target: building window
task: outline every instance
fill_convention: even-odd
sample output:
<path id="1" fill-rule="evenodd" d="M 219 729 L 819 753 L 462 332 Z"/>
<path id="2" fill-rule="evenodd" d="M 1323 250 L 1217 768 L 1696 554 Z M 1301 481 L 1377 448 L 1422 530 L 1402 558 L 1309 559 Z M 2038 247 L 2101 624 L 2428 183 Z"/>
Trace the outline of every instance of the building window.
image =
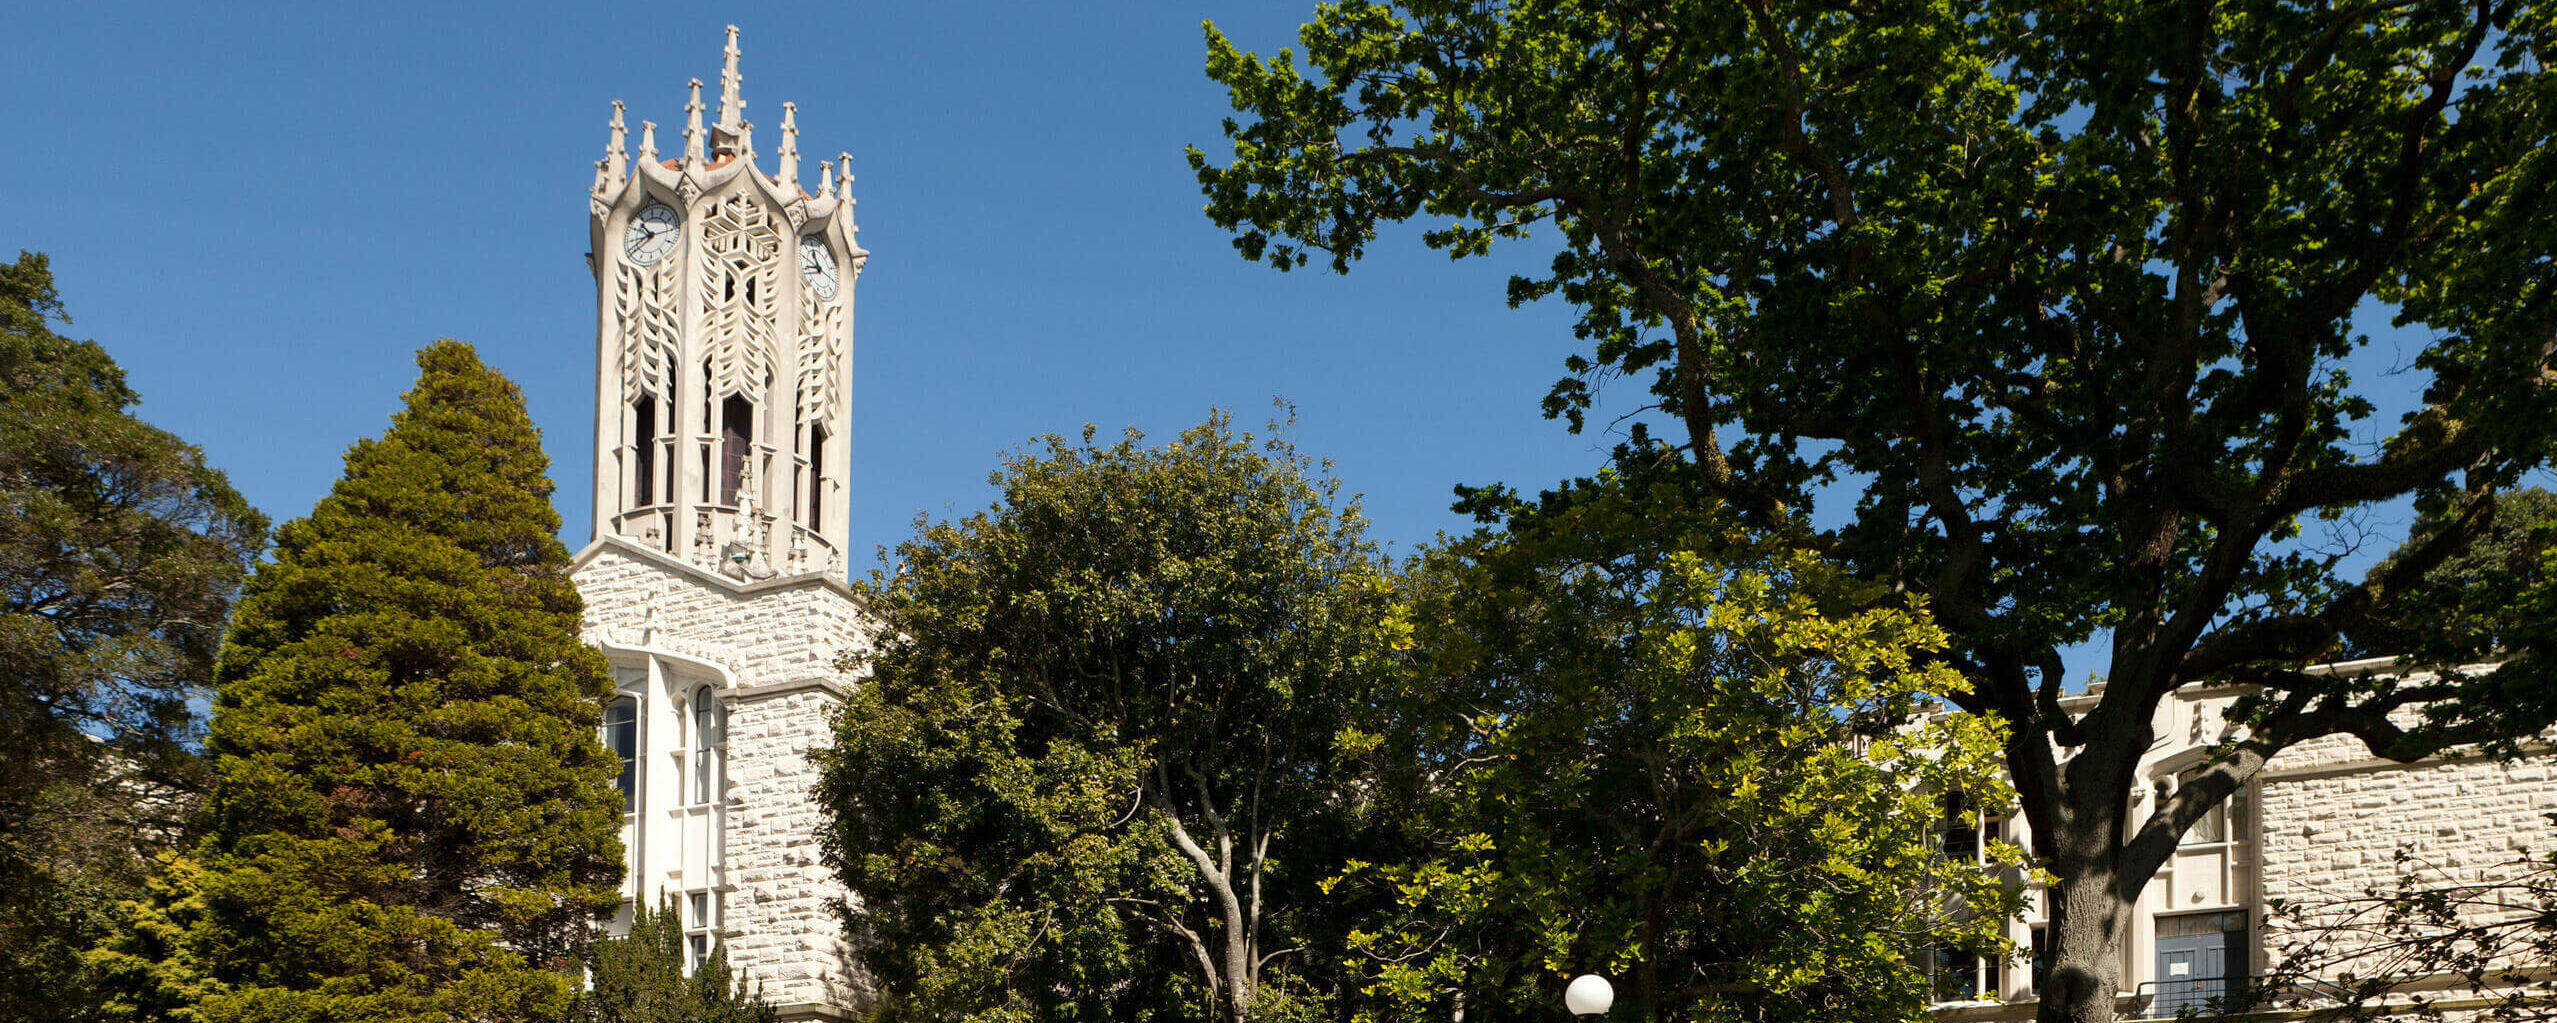
<path id="1" fill-rule="evenodd" d="M 812 427 L 810 431 L 809 460 L 808 526 L 815 529 L 823 529 L 823 501 L 825 486 L 825 459 L 826 431 L 821 427 Z"/>
<path id="2" fill-rule="evenodd" d="M 2050 950 L 2049 929 L 2047 925 L 2035 925 L 2030 929 L 2029 950 L 2029 976 L 2030 990 L 2037 993 L 2041 991 L 2047 981 L 2050 968 Z"/>
<path id="3" fill-rule="evenodd" d="M 694 892 L 688 896 L 685 908 L 685 924 L 686 970 L 688 974 L 698 971 L 707 961 L 716 943 L 717 917 L 721 901 L 711 892 Z"/>
<path id="4" fill-rule="evenodd" d="M 603 719 L 602 738 L 605 745 L 620 762 L 615 787 L 624 797 L 625 813 L 636 809 L 636 771 L 638 748 L 638 703 L 634 697 L 618 696 L 608 703 Z"/>
<path id="5" fill-rule="evenodd" d="M 1939 848 L 1947 859 L 1986 864 L 1990 841 L 2004 839 L 2004 819 L 2002 815 L 1978 809 L 1963 794 L 1955 793 L 1944 800 L 1944 812 L 1938 826 Z"/>
<path id="6" fill-rule="evenodd" d="M 647 507 L 656 503 L 657 461 L 658 450 L 657 403 L 653 395 L 642 394 L 634 402 L 634 494 L 633 507 Z"/>
<path id="7" fill-rule="evenodd" d="M 2000 960 L 1992 956 L 1983 956 L 1955 947 L 1940 947 L 1931 951 L 1927 962 L 1932 1000 L 1939 1002 L 1969 1001 L 1998 998 L 2002 973 Z"/>
<path id="8" fill-rule="evenodd" d="M 718 504 L 734 506 L 738 503 L 737 497 L 747 461 L 751 454 L 751 439 L 753 432 L 754 405 L 742 395 L 730 395 L 721 404 L 721 433 Z"/>
<path id="9" fill-rule="evenodd" d="M 2247 790 L 2242 786 L 2220 803 L 2214 806 L 2185 831 L 2179 842 L 2184 845 L 2198 845 L 2228 842 L 2238 838 L 2245 819 Z"/>
<path id="10" fill-rule="evenodd" d="M 694 748 L 694 804 L 710 803 L 717 790 L 717 768 L 715 751 L 721 742 L 722 723 L 716 692 L 712 687 L 704 686 L 695 691 L 693 700 L 694 708 L 693 744 Z"/>

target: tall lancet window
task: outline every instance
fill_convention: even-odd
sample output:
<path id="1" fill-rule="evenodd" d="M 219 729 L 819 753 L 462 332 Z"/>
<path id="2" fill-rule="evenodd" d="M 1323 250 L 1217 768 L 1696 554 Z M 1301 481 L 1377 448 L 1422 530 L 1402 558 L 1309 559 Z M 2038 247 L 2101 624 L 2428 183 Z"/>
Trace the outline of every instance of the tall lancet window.
<path id="1" fill-rule="evenodd" d="M 633 435 L 635 439 L 633 464 L 634 480 L 633 507 L 647 507 L 656 503 L 659 441 L 657 423 L 657 402 L 653 395 L 643 394 L 634 400 Z"/>
<path id="2" fill-rule="evenodd" d="M 808 515 L 807 526 L 812 529 L 823 529 L 823 501 L 825 489 L 825 465 L 826 433 L 822 425 L 810 429 L 809 460 Z"/>
<path id="3" fill-rule="evenodd" d="M 718 504 L 733 506 L 737 504 L 742 475 L 751 451 L 753 431 L 754 405 L 742 395 L 731 395 L 722 403 Z"/>
<path id="4" fill-rule="evenodd" d="M 711 803 L 717 791 L 717 766 L 714 752 L 722 740 L 722 724 L 717 695 L 713 688 L 704 685 L 696 691 L 693 698 L 694 716 L 694 783 L 693 804 Z"/>
<path id="5" fill-rule="evenodd" d="M 619 696 L 608 702 L 602 724 L 604 744 L 619 762 L 620 769 L 614 786 L 624 797 L 626 813 L 636 809 L 636 770 L 638 746 L 638 703 L 633 697 Z"/>

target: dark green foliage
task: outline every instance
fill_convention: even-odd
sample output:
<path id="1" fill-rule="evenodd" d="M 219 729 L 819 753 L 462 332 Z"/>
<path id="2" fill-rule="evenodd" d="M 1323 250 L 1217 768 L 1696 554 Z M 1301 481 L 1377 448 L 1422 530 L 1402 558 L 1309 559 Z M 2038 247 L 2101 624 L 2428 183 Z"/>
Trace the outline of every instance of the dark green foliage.
<path id="1" fill-rule="evenodd" d="M 83 1007 L 78 954 L 98 937 L 103 906 L 134 891 L 152 850 L 177 840 L 202 771 L 186 748 L 198 726 L 187 705 L 211 676 L 214 650 L 238 584 L 264 542 L 266 522 L 193 447 L 132 415 L 139 398 L 102 348 L 54 334 L 50 321 L 65 317 L 44 255 L 23 252 L 15 264 L 0 264 L 0 751 L 0 988 L 0 1019 L 65 1019 Z"/>
<path id="2" fill-rule="evenodd" d="M 1234 436 L 1221 416 L 1162 447 L 1048 440 L 1044 453 L 1015 455 L 996 476 L 1001 502 L 960 522 L 931 524 L 897 549 L 901 567 L 866 584 L 887 636 L 825 756 L 826 853 L 862 906 L 851 922 L 867 934 L 866 962 L 882 982 L 891 1018 L 920 1021 L 1143 1021 L 1277 1019 L 1308 1011 L 1307 951 L 1296 944 L 1327 903 L 1314 886 L 1335 869 L 1354 775 L 1335 750 L 1390 668 L 1396 604 L 1355 509 L 1285 444 Z"/>
<path id="3" fill-rule="evenodd" d="M 588 957 L 590 988 L 579 995 L 574 1018 L 581 1023 L 774 1023 L 776 1010 L 747 989 L 741 978 L 732 979 L 723 948 L 715 948 L 704 965 L 688 978 L 682 973 L 687 953 L 679 915 L 671 904 L 654 912 L 641 906 L 625 936 L 595 940 Z"/>
<path id="4" fill-rule="evenodd" d="M 201 902 L 182 932 L 150 946 L 127 940 L 117 951 L 145 961 L 109 961 L 130 975 L 155 952 L 210 975 L 158 977 L 163 988 L 198 983 L 211 992 L 195 1009 L 204 1020 L 556 1019 L 565 1015 L 592 918 L 618 904 L 616 764 L 595 738 L 609 679 L 601 656 L 577 642 L 581 603 L 569 581 L 543 455 L 517 389 L 458 342 L 442 341 L 420 352 L 421 377 L 387 433 L 350 450 L 345 477 L 308 517 L 283 526 L 273 559 L 251 577 L 221 655 L 209 743 L 217 778 L 195 884 L 137 912 Z"/>
<path id="5" fill-rule="evenodd" d="M 2459 661 L 2523 647 L 2537 639 L 2529 630 L 2515 627 L 2546 620 L 2557 608 L 2549 603 L 2550 555 L 2557 547 L 2557 495 L 2537 487 L 2501 495 L 2494 504 L 2491 520 L 2465 549 L 2441 559 L 2392 607 L 2387 617 L 2361 624 L 2348 637 L 2358 656 L 2405 655 L 2420 661 Z M 2374 584 L 2395 572 L 2401 559 L 2423 556 L 2413 543 L 2399 548 L 2370 572 Z M 2438 516 L 2426 516 L 2412 532 L 2418 538 L 2439 532 L 2443 525 Z"/>
<path id="6" fill-rule="evenodd" d="M 1536 250 L 1510 301 L 1560 297 L 1578 312 L 1577 347 L 1545 410 L 1581 422 L 1595 379 L 1637 377 L 1681 436 L 1643 455 L 1691 463 L 1715 500 L 1693 514 L 1732 514 L 1789 533 L 1869 579 L 1925 596 L 1972 688 L 1956 700 L 2010 723 L 2009 770 L 2052 871 L 2053 963 L 2043 1019 L 2108 1019 L 2126 903 L 2192 826 L 2284 747 L 2342 732 L 2400 761 L 2468 742 L 2508 743 L 2557 721 L 2557 617 L 2524 600 L 2503 628 L 2462 628 L 2436 655 L 2510 655 L 2495 676 L 2307 673 L 2365 626 L 2407 619 L 2426 571 L 2479 542 L 2493 502 L 2557 452 L 2557 205 L 2544 200 L 2557 181 L 2557 6 L 2542 0 L 2321 5 L 2255 0 L 2052 5 L 2006 0 L 1872 3 L 1351 0 L 1318 8 L 1297 52 L 1259 58 L 1209 30 L 1208 73 L 1231 93 L 1230 161 L 1192 152 L 1209 212 L 1247 258 L 1347 268 L 1392 222 L 1428 222 L 1426 243 L 1463 257 L 1514 244 Z M 2157 705 L 2183 687 L 2222 681 L 2261 685 L 2244 740 L 2187 776 L 2145 824 L 2128 807 Z M 2322 525 L 2411 495 L 2426 527 L 2379 578 L 2348 579 Z M 2390 424 L 2349 370 L 2371 345 L 2356 316 L 2393 316 L 2422 407 Z M 2089 709 L 2067 708 L 2063 649 L 2102 638 L 2108 686 Z"/>

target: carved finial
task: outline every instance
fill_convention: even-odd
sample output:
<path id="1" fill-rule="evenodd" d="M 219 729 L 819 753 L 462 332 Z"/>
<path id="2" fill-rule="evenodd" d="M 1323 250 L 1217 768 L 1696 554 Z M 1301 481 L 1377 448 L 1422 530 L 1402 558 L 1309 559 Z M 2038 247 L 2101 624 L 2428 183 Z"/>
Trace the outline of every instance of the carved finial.
<path id="1" fill-rule="evenodd" d="M 696 77 L 690 81 L 690 98 L 686 108 L 688 120 L 685 132 L 685 147 L 683 158 L 687 167 L 697 165 L 705 158 L 703 117 L 704 107 L 701 97 L 703 83 Z"/>
<path id="2" fill-rule="evenodd" d="M 733 153 L 751 165 L 754 157 L 752 138 L 752 122 L 740 122 L 734 135 Z"/>
<path id="3" fill-rule="evenodd" d="M 609 126 L 610 136 L 599 183 L 599 192 L 607 187 L 620 184 L 626 169 L 627 131 L 624 118 L 624 104 L 619 100 L 613 102 L 613 115 Z"/>
<path id="4" fill-rule="evenodd" d="M 738 26 L 731 24 L 726 27 L 726 44 L 724 52 L 724 66 L 721 78 L 721 92 L 719 126 L 733 131 L 740 125 L 744 104 L 740 96 L 742 80 L 739 68 L 740 52 L 738 45 Z"/>
<path id="5" fill-rule="evenodd" d="M 850 155 L 848 151 L 839 153 L 838 161 L 840 168 L 837 185 L 840 190 L 838 197 L 847 202 L 851 201 L 851 187 L 853 176 L 849 167 Z"/>
<path id="6" fill-rule="evenodd" d="M 783 102 L 784 117 L 781 126 L 782 139 L 777 154 L 777 178 L 786 189 L 795 190 L 797 186 L 799 153 L 797 145 L 798 130 L 795 121 L 795 103 Z"/>
<path id="7" fill-rule="evenodd" d="M 653 163 L 659 156 L 655 137 L 657 125 L 652 121 L 643 121 L 643 131 L 639 156 L 642 161 Z"/>
<path id="8" fill-rule="evenodd" d="M 832 163 L 820 161 L 821 177 L 817 193 L 819 197 L 830 196 L 834 191 L 834 172 Z"/>

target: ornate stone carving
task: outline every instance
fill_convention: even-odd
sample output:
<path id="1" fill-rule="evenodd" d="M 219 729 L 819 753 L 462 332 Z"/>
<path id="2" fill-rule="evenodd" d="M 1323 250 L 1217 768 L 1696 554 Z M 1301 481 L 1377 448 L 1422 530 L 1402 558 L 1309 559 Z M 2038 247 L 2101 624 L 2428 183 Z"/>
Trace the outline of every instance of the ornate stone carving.
<path id="1" fill-rule="evenodd" d="M 626 401 L 645 393 L 664 398 L 675 394 L 675 372 L 681 344 L 674 261 L 668 260 L 646 269 L 619 262 L 615 278 L 615 310 L 620 331 L 622 378 Z"/>
<path id="2" fill-rule="evenodd" d="M 796 343 L 797 401 L 804 417 L 812 424 L 833 423 L 842 399 L 840 392 L 844 354 L 843 306 L 840 302 L 820 299 L 812 289 L 803 289 L 801 307 L 801 333 Z"/>
<path id="3" fill-rule="evenodd" d="M 701 316 L 699 337 L 711 366 L 710 395 L 717 396 L 742 392 L 760 400 L 762 386 L 772 373 L 773 343 L 784 235 L 765 203 L 749 191 L 739 190 L 716 202 L 702 225 L 702 257 L 697 267 Z"/>

